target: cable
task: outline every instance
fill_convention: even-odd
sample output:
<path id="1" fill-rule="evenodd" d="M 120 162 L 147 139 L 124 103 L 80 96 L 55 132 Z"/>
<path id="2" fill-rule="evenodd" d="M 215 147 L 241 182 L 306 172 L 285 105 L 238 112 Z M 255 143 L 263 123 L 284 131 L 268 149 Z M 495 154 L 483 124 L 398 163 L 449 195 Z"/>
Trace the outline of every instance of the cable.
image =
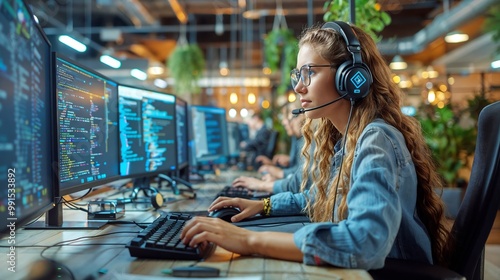
<path id="1" fill-rule="evenodd" d="M 83 199 L 85 197 L 88 195 L 92 192 L 93 188 L 89 188 L 91 189 L 88 189 L 86 193 L 81 196 L 77 198 L 72 198 L 72 199 L 68 201 L 66 200 L 62 197 L 60 198 L 63 199 L 67 202 L 71 202 Z M 59 202 L 60 204 L 60 201 Z"/>
<path id="2" fill-rule="evenodd" d="M 351 105 L 347 123 L 344 135 L 343 134 L 342 145 L 341 152 L 342 150 L 341 159 L 338 175 L 337 173 L 337 181 L 334 193 L 334 198 L 333 203 L 334 201 L 332 217 L 332 222 L 335 222 L 335 214 L 337 195 L 342 170 L 344 157 L 346 142 L 347 135 L 351 120 L 353 109 L 355 102 L 353 99 L 350 99 L 351 103 Z"/>

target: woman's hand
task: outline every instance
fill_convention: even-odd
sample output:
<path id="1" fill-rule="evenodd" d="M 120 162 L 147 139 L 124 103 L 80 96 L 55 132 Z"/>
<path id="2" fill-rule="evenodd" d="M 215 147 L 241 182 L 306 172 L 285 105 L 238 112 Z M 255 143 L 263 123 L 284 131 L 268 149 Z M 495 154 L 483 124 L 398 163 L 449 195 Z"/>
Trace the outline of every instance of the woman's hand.
<path id="1" fill-rule="evenodd" d="M 268 158 L 269 157 L 262 155 L 260 155 L 255 158 L 255 162 L 260 163 L 263 165 L 267 165 L 272 164 L 272 160 Z"/>
<path id="2" fill-rule="evenodd" d="M 258 232 L 253 232 L 233 225 L 218 218 L 202 217 L 197 216 L 187 222 L 181 233 L 181 238 L 183 243 L 192 247 L 196 247 L 200 244 L 207 242 L 212 242 L 229 251 L 243 255 L 256 254 L 255 248 L 252 244 L 252 240 L 256 240 Z"/>
<path id="3" fill-rule="evenodd" d="M 272 162 L 274 165 L 278 165 L 286 167 L 289 166 L 290 162 L 290 156 L 288 155 L 282 154 L 278 154 L 273 157 Z"/>
<path id="4" fill-rule="evenodd" d="M 254 216 L 262 212 L 264 206 L 263 201 L 259 200 L 250 200 L 246 199 L 238 198 L 218 197 L 217 199 L 212 202 L 208 209 L 209 212 L 215 211 L 222 208 L 233 207 L 240 209 L 240 213 L 233 216 L 231 219 L 232 222 L 237 222 L 242 220 L 246 218 Z"/>
<path id="5" fill-rule="evenodd" d="M 233 187 L 243 187 L 251 190 L 269 192 L 271 193 L 273 190 L 273 186 L 274 182 L 270 181 L 266 181 L 260 180 L 256 178 L 250 177 L 242 176 L 235 179 L 232 184 Z"/>

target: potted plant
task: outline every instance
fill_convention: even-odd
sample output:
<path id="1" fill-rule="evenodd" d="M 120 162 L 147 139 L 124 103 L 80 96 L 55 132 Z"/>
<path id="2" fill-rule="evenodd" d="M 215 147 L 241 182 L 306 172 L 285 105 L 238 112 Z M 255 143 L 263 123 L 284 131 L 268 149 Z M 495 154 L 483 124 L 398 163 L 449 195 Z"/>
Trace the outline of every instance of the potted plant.
<path id="1" fill-rule="evenodd" d="M 179 95 L 192 94 L 198 94 L 201 90 L 197 82 L 202 77 L 206 62 L 202 51 L 197 44 L 190 44 L 186 42 L 178 44 L 177 45 L 173 52 L 168 59 L 167 64 L 171 78 L 173 78 L 174 82 L 175 93 Z"/>
<path id="2" fill-rule="evenodd" d="M 465 186 L 468 178 L 461 178 L 459 171 L 463 168 L 468 166 L 468 162 L 475 149 L 476 133 L 475 125 L 464 127 L 461 123 L 462 112 L 455 112 L 450 105 L 440 108 L 428 105 L 424 105 L 420 110 L 421 114 L 418 117 L 421 124 L 426 142 L 430 148 L 434 159 L 437 164 L 437 170 L 444 180 L 446 187 L 442 194 L 442 198 L 447 206 L 447 215 L 450 219 L 455 217 L 460 206 Z"/>
<path id="3" fill-rule="evenodd" d="M 391 18 L 389 14 L 381 10 L 381 5 L 375 0 L 355 0 L 355 25 L 359 27 L 369 34 L 376 41 L 380 41 L 381 38 L 378 35 L 385 27 L 391 23 Z M 324 8 L 326 11 L 323 17 L 324 21 L 332 21 L 339 20 L 348 22 L 351 21 L 350 16 L 350 2 L 353 0 L 331 0 L 325 2 Z"/>
<path id="4" fill-rule="evenodd" d="M 277 88 L 277 93 L 281 95 L 285 93 L 290 86 L 290 71 L 286 70 L 291 70 L 296 67 L 296 63 L 298 50 L 298 41 L 292 30 L 284 27 L 277 28 L 273 28 L 264 38 L 264 52 L 265 60 L 272 72 L 275 72 L 281 68 L 281 79 L 280 84 Z"/>

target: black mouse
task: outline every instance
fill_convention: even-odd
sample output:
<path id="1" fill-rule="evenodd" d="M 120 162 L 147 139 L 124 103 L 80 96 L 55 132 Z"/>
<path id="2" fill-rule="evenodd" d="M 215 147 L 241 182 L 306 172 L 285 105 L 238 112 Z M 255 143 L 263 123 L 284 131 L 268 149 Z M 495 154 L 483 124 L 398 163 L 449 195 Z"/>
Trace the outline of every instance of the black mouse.
<path id="1" fill-rule="evenodd" d="M 239 209 L 231 207 L 227 207 L 229 208 L 222 208 L 212 212 L 208 215 L 209 217 L 218 218 L 228 222 L 231 222 L 231 217 L 241 212 Z"/>

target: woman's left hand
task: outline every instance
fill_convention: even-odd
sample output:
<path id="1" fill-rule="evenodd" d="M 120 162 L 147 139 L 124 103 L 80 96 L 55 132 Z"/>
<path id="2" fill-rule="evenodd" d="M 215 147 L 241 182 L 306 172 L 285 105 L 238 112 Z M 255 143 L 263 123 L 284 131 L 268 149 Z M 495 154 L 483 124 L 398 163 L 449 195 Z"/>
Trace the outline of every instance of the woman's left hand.
<path id="1" fill-rule="evenodd" d="M 252 240 L 260 233 L 247 230 L 233 225 L 218 218 L 204 217 L 195 217 L 187 222 L 181 234 L 182 242 L 187 245 L 194 247 L 202 243 L 211 242 L 229 251 L 243 255 L 255 254 L 254 248 L 251 244 Z"/>

